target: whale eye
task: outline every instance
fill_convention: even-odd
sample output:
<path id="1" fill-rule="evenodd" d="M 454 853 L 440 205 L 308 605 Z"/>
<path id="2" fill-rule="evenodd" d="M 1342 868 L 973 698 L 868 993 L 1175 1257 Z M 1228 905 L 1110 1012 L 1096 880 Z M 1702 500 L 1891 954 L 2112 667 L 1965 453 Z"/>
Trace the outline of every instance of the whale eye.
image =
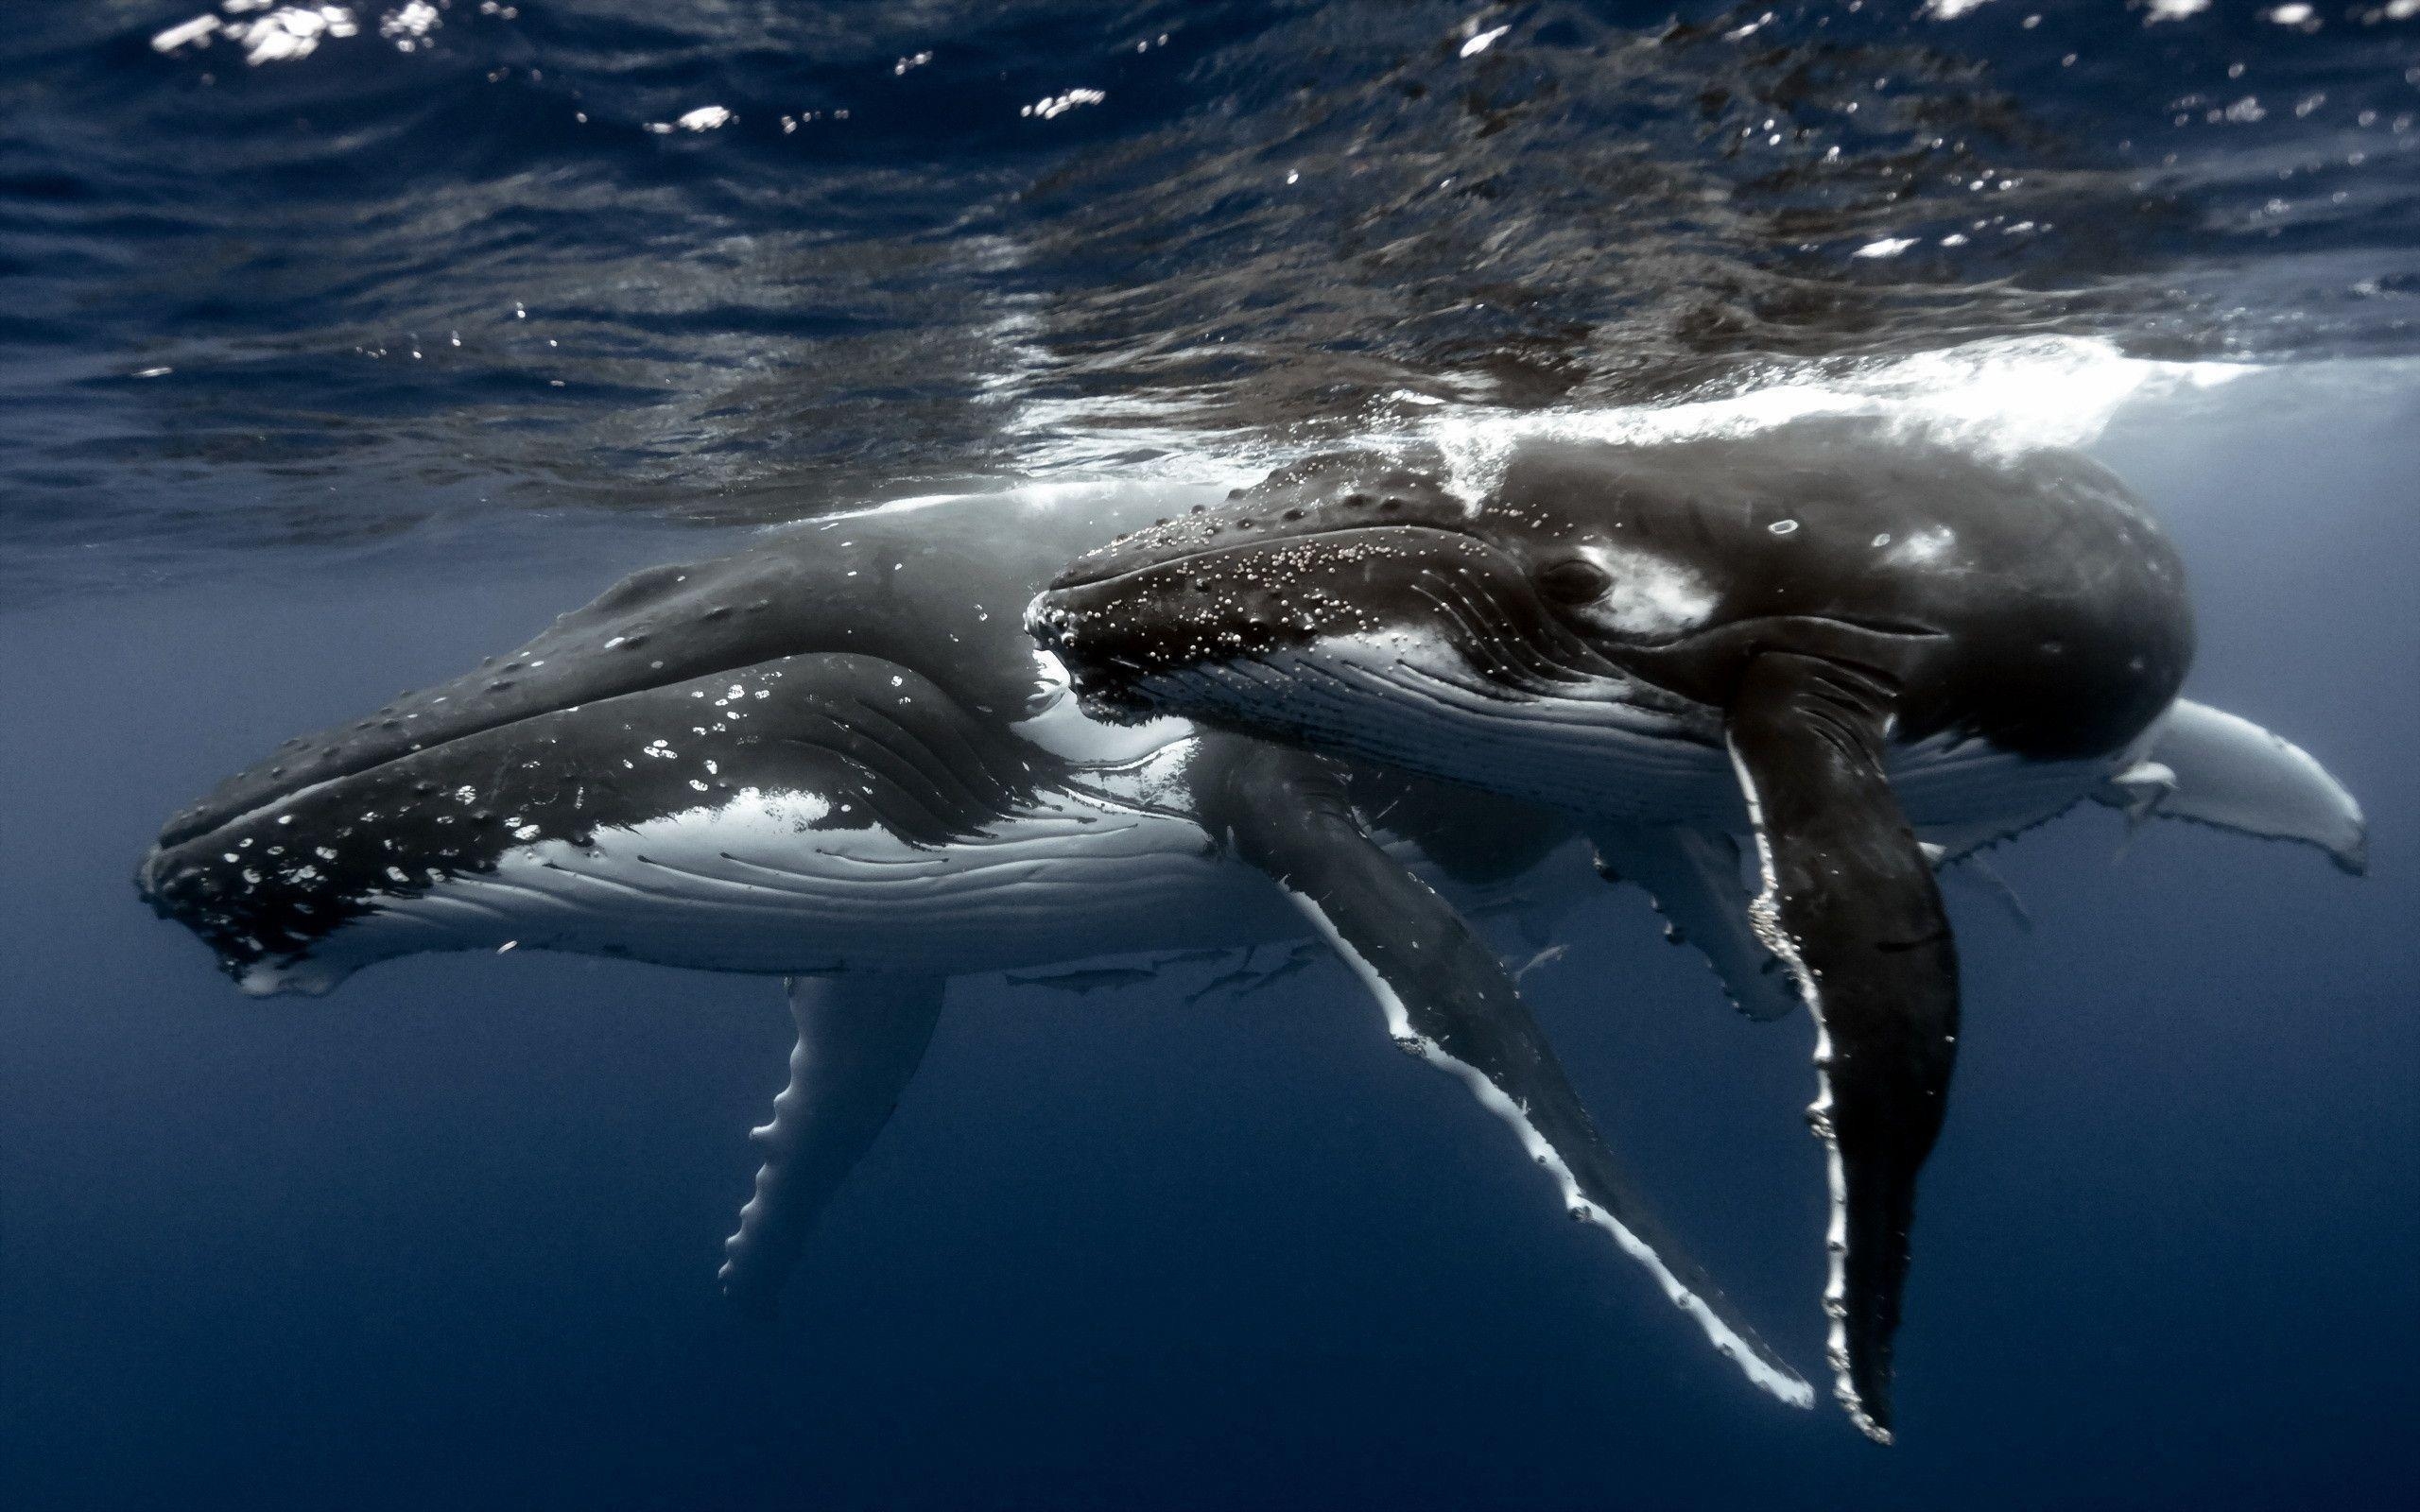
<path id="1" fill-rule="evenodd" d="M 1568 605 L 1585 604 L 1599 598 L 1612 585 L 1612 578 L 1603 569 L 1583 558 L 1571 558 L 1552 564 L 1538 574 L 1536 581 L 1540 591 L 1548 600 Z"/>

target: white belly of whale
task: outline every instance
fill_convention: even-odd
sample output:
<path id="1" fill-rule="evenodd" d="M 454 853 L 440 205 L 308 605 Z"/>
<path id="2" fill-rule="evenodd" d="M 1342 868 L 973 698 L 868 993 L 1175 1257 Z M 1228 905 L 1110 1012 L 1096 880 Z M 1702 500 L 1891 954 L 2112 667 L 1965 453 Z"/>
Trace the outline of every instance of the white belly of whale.
<path id="1" fill-rule="evenodd" d="M 1322 748 L 1453 780 L 1457 773 L 1488 772 L 1496 791 L 1557 808 L 1648 825 L 1678 825 L 1748 833 L 1750 818 L 1713 710 L 1691 718 L 1593 690 L 1597 696 L 1509 696 L 1480 692 L 1419 669 L 1398 646 L 1330 642 L 1314 653 L 1280 653 L 1256 663 L 1211 664 L 1145 679 L 1144 684 L 1186 704 L 1226 709 L 1243 720 L 1273 721 Z M 1921 828 L 2029 824 L 2079 801 L 2107 780 L 2113 760 L 2039 761 L 2006 751 L 1980 738 L 1945 735 L 1893 747 L 1886 761 L 1892 783 L 1911 824 Z"/>
<path id="2" fill-rule="evenodd" d="M 905 971 L 942 975 L 1034 967 L 1128 952 L 1238 944 L 1304 935 L 1303 922 L 1258 873 L 1215 852 L 1199 827 L 1181 818 L 1076 793 L 1053 793 L 977 837 L 937 848 L 912 846 L 885 830 L 818 828 L 831 815 L 820 794 L 744 789 L 727 801 L 598 833 L 587 847 L 544 839 L 507 851 L 492 872 L 446 877 L 422 889 L 387 895 L 297 962 L 256 964 L 240 980 L 246 992 L 324 991 L 362 966 L 413 952 L 522 947 L 605 954 L 700 969 L 785 974 L 845 971 Z"/>

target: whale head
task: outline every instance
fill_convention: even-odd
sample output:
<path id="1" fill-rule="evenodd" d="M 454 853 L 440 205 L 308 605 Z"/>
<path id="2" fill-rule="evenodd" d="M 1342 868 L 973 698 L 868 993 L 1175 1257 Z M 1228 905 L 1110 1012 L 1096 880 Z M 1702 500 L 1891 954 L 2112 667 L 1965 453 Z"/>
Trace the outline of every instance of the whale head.
<path id="1" fill-rule="evenodd" d="M 980 606 L 952 603 L 889 613 L 871 589 L 851 598 L 844 584 L 873 579 L 833 565 L 835 553 L 811 535 L 714 561 L 654 568 L 631 576 L 519 649 L 351 721 L 293 739 L 169 820 L 137 871 L 137 890 L 155 911 L 192 929 L 248 993 L 325 992 L 365 964 L 424 951 L 551 944 L 655 959 L 695 956 L 687 937 L 749 899 L 664 866 L 649 848 L 686 833 L 773 827 L 780 845 L 812 847 L 815 833 L 884 829 L 910 846 L 941 846 L 1023 800 L 1049 758 L 1009 735 L 1006 719 L 970 715 L 963 692 L 1013 711 L 1032 684 L 1029 670 L 986 686 Z M 947 690 L 883 653 L 918 632 L 959 644 L 960 684 Z M 998 638 L 1029 668 L 1027 644 L 1010 626 Z M 635 854 L 636 876 L 618 875 L 616 851 Z M 886 563 L 893 545 L 866 541 Z"/>

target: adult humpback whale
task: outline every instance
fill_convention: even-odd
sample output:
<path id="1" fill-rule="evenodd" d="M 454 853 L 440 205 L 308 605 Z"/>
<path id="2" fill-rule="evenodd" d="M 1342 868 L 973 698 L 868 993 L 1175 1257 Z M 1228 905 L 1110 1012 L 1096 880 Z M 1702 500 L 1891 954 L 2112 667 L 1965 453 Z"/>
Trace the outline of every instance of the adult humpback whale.
<path id="1" fill-rule="evenodd" d="M 1220 499 L 1221 489 L 1043 488 L 899 505 L 794 527 L 738 556 L 638 573 L 511 653 L 354 722 L 297 739 L 169 821 L 137 879 L 153 906 L 199 933 L 247 992 L 326 991 L 361 966 L 419 951 L 529 947 L 612 954 L 675 965 L 788 974 L 800 1037 L 722 1277 L 740 1300 L 769 1305 L 825 1203 L 878 1134 L 934 1031 L 948 976 L 1317 937 L 1335 942 L 1394 1014 L 1445 1015 L 1489 1047 L 1471 1089 L 1553 1176 L 1572 1214 L 1604 1228 L 1754 1383 L 1803 1406 L 1813 1393 L 1742 1321 L 1649 1211 L 1573 1092 L 1495 954 L 1461 916 L 1544 916 L 1593 884 L 1576 831 L 1545 812 L 1162 719 L 1122 729 L 1086 718 L 1024 630 L 1019 610 L 1068 559 L 1122 531 Z M 1081 990 L 1140 967 L 1098 966 L 1045 979 Z"/>
<path id="2" fill-rule="evenodd" d="M 1736 437 L 1634 444 L 1539 441 L 1515 449 L 1491 479 L 1448 488 L 1445 470 L 1371 455 L 1322 459 L 1087 555 L 1030 608 L 1029 622 L 1073 670 L 1086 706 L 1111 718 L 1175 714 L 1556 806 L 1582 817 L 1607 869 L 1639 882 L 1708 954 L 1750 1012 L 1785 1012 L 1791 988 L 1815 1014 L 1820 1091 L 1809 1118 L 1825 1145 L 1833 1203 L 1825 1307 L 1837 1396 L 1862 1431 L 1888 1443 L 1892 1346 L 1900 1316 L 1916 1176 L 1941 1129 L 1958 1032 L 1958 967 L 1933 869 L 2086 800 L 2322 845 L 2349 871 L 2364 862 L 2359 806 L 2308 756 L 2243 721 L 2177 697 L 2194 644 L 2182 568 L 2158 525 L 2107 472 L 2065 453 L 1991 459 L 1860 421 L 1825 419 Z M 1447 1020 L 1409 1021 L 1438 1059 L 1483 1055 Z M 1756 882 L 1741 882 L 1736 834 L 1753 835 Z"/>

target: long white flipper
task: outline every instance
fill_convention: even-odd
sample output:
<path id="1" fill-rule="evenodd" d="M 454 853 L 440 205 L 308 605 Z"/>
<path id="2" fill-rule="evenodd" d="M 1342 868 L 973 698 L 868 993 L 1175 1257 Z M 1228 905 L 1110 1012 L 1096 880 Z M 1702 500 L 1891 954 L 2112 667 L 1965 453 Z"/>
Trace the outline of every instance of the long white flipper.
<path id="1" fill-rule="evenodd" d="M 1603 1228 L 1653 1277 L 1660 1289 L 1756 1386 L 1798 1407 L 1811 1405 L 1813 1390 L 1754 1333 L 1649 1208 L 1637 1185 L 1605 1143 L 1501 962 L 1452 908 L 1367 836 L 1333 773 L 1314 758 L 1278 747 L 1220 748 L 1196 776 L 1206 820 L 1236 854 L 1276 880 L 1373 993 L 1399 1046 L 1462 1079 L 1481 1104 L 1510 1125 L 1531 1159 L 1554 1176 L 1570 1215 Z"/>
<path id="2" fill-rule="evenodd" d="M 2357 875 L 2366 869 L 2366 824 L 2360 804 L 2317 761 L 2298 747 L 2248 720 L 2181 697 L 2155 724 L 2139 761 L 2118 774 L 2100 796 L 2102 801 L 2138 815 L 2194 820 L 2257 837 L 2286 839 L 2312 845 L 2327 852 L 2341 868 Z"/>
<path id="3" fill-rule="evenodd" d="M 1881 765 L 1891 687 L 1864 670 L 1794 653 L 1767 651 L 1750 662 L 1726 718 L 1726 738 L 1755 830 L 1764 884 L 1754 916 L 1761 937 L 1794 971 L 1816 1024 L 1819 1093 L 1809 1118 L 1825 1145 L 1834 1209 L 1826 1244 L 1831 1272 L 1824 1297 L 1836 1395 L 1859 1429 L 1880 1444 L 1892 1442 L 1892 1357 L 1909 1263 L 1916 1177 L 1941 1129 L 1958 1035 L 1959 992 L 1955 948 L 1928 859 L 1900 810 Z"/>
<path id="4" fill-rule="evenodd" d="M 774 1101 L 772 1119 L 750 1134 L 765 1150 L 752 1198 L 741 1210 L 738 1230 L 728 1240 L 720 1279 L 725 1293 L 748 1311 L 769 1314 L 824 1208 L 880 1133 L 925 1052 L 941 1010 L 946 978 L 871 974 L 791 978 L 787 995 L 799 1035 L 789 1061 L 789 1082 Z"/>

